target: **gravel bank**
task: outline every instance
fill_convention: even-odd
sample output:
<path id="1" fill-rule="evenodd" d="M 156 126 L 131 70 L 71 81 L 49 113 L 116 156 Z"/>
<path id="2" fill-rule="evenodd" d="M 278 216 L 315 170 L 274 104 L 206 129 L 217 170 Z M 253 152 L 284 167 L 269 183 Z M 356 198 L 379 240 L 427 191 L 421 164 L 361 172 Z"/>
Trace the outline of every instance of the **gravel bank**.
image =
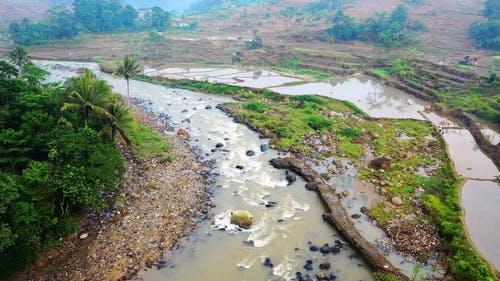
<path id="1" fill-rule="evenodd" d="M 126 280 L 135 276 L 139 271 L 152 265 L 160 259 L 164 251 L 173 247 L 194 228 L 197 223 L 205 217 L 211 207 L 208 176 L 209 170 L 200 164 L 196 156 L 185 141 L 173 135 L 164 135 L 173 145 L 172 150 L 173 162 L 162 162 L 157 159 L 149 159 L 145 162 L 133 158 L 130 154 L 124 153 L 127 169 L 123 191 L 113 207 L 100 214 L 89 214 L 83 217 L 79 231 L 63 239 L 62 246 L 47 251 L 38 260 L 16 276 L 11 280 Z M 141 122 L 162 133 L 171 129 L 141 107 L 136 105 L 132 105 L 135 114 Z"/>

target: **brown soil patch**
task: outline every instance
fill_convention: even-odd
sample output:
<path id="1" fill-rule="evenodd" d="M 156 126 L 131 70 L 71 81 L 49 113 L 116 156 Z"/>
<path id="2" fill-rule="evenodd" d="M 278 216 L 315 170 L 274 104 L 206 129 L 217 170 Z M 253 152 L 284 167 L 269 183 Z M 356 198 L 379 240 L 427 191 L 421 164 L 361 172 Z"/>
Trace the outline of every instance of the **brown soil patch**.
<path id="1" fill-rule="evenodd" d="M 393 240 L 394 244 L 396 250 L 412 256 L 418 260 L 424 257 L 423 261 L 427 260 L 429 256 L 436 252 L 441 252 L 445 250 L 442 240 L 437 229 L 431 225 L 427 221 L 419 222 L 406 221 L 402 222 L 393 223 L 385 227 L 385 231 L 389 237 Z"/>

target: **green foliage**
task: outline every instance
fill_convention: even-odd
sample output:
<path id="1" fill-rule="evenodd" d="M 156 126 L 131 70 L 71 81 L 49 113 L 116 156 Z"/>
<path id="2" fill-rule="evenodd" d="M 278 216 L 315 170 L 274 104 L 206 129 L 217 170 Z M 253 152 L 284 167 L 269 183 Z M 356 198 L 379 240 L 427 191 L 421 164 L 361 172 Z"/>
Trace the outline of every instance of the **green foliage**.
<path id="1" fill-rule="evenodd" d="M 291 72 L 300 75 L 307 75 L 312 76 L 317 79 L 326 79 L 332 77 L 333 75 L 325 72 L 311 69 L 302 67 L 300 65 L 300 58 L 296 56 L 292 57 L 288 60 L 284 62 L 279 66 L 274 66 L 270 68 L 277 71 L 286 72 Z"/>
<path id="2" fill-rule="evenodd" d="M 346 156 L 353 159 L 359 159 L 362 155 L 362 149 L 361 145 L 354 143 L 344 142 L 340 144 L 339 147 L 341 150 L 340 156 Z"/>
<path id="3" fill-rule="evenodd" d="M 108 32 L 142 30 L 149 30 L 153 29 L 162 31 L 169 27 L 171 23 L 171 18 L 170 14 L 158 7 L 154 7 L 146 12 L 143 16 L 139 17 L 139 13 L 130 5 L 123 6 L 118 0 L 75 0 L 72 5 L 72 9 L 62 6 L 55 6 L 48 10 L 47 15 L 40 23 L 33 23 L 26 18 L 18 22 L 11 23 L 9 27 L 9 33 L 16 44 L 33 45 L 56 39 L 71 38 L 81 33 L 88 32 Z"/>
<path id="4" fill-rule="evenodd" d="M 424 205 L 429 212 L 436 225 L 439 226 L 445 239 L 449 242 L 450 254 L 449 260 L 452 273 L 456 280 L 494 280 L 488 266 L 483 262 L 469 245 L 461 219 L 462 213 L 459 203 L 458 194 L 462 180 L 454 180 L 453 172 L 449 166 L 439 171 L 439 174 L 433 179 L 426 179 L 428 185 L 433 188 L 432 193 L 424 197 Z"/>
<path id="5" fill-rule="evenodd" d="M 396 76 L 402 79 L 412 78 L 416 76 L 418 71 L 418 60 L 423 57 L 423 53 L 419 52 L 415 49 L 409 49 L 404 57 L 397 58 L 393 63 L 390 70 L 391 75 Z"/>
<path id="6" fill-rule="evenodd" d="M 242 104 L 243 108 L 249 110 L 254 111 L 260 113 L 264 113 L 265 111 L 270 109 L 270 107 L 264 104 L 257 101 L 252 101 Z"/>
<path id="7" fill-rule="evenodd" d="M 371 72 L 378 76 L 380 76 L 382 78 L 386 78 L 388 74 L 386 70 L 382 69 L 375 69 L 371 70 Z"/>
<path id="8" fill-rule="evenodd" d="M 463 90 L 453 91 L 449 90 L 438 93 L 438 95 L 442 100 L 442 105 L 452 112 L 460 110 L 473 114 L 489 122 L 500 124 L 500 97 L 498 94 L 498 89 L 500 86 L 500 81 L 493 75 L 491 80 L 489 76 L 488 78 L 481 78 L 473 83 L 466 86 Z"/>
<path id="9" fill-rule="evenodd" d="M 321 105 L 326 104 L 326 99 L 315 95 L 299 95 L 297 96 L 293 96 L 292 98 L 297 101 L 302 102 L 308 102 L 317 104 Z"/>
<path id="10" fill-rule="evenodd" d="M 390 274 L 378 272 L 374 274 L 374 277 L 376 281 L 399 281 L 400 279 L 396 276 Z"/>
<path id="11" fill-rule="evenodd" d="M 482 12 L 484 16 L 492 20 L 500 20 L 500 4 L 498 1 L 494 0 L 486 0 L 485 3 L 485 7 L 483 11 Z"/>
<path id="12" fill-rule="evenodd" d="M 21 70 L 25 62 L 27 62 L 27 53 L 26 49 L 21 46 L 17 46 L 8 54 L 9 56 L 10 62 L 14 64 Z"/>
<path id="13" fill-rule="evenodd" d="M 333 77 L 334 75 L 329 73 L 317 70 L 306 68 L 301 67 L 297 65 L 298 66 L 283 65 L 285 66 L 274 66 L 270 68 L 273 70 L 283 72 L 291 72 L 295 74 L 302 75 L 308 75 L 321 80 Z"/>
<path id="14" fill-rule="evenodd" d="M 0 278 L 6 277 L 27 263 L 34 260 L 42 250 L 58 243 L 59 238 L 75 230 L 77 225 L 76 215 L 84 208 L 99 210 L 104 207 L 103 192 L 115 189 L 120 183 L 124 168 L 120 152 L 114 146 L 112 140 L 107 133 L 97 133 L 109 129 L 112 117 L 98 112 L 107 110 L 103 108 L 97 109 L 99 105 L 109 104 L 117 101 L 107 85 L 88 72 L 84 76 L 72 79 L 64 86 L 42 84 L 47 72 L 31 64 L 24 64 L 22 75 L 18 78 L 14 67 L 5 62 L 0 62 L 0 241 Z M 85 109 L 89 109 L 87 118 Z M 60 107 L 69 109 L 61 111 Z"/>
<path id="15" fill-rule="evenodd" d="M 170 150 L 172 146 L 166 139 L 160 136 L 156 133 L 150 128 L 146 126 L 138 124 L 132 123 L 127 130 L 127 134 L 130 138 L 133 145 L 134 155 L 135 155 L 141 158 L 149 158 L 154 157 L 163 158 L 168 157 Z"/>
<path id="16" fill-rule="evenodd" d="M 342 40 L 349 40 L 353 39 L 358 38 L 360 31 L 360 26 L 354 22 L 354 18 L 349 16 L 345 16 L 342 10 L 338 10 L 330 21 L 334 23 L 334 25 L 331 29 L 327 30 L 327 33 L 337 39 Z"/>
<path id="17" fill-rule="evenodd" d="M 244 47 L 249 50 L 252 50 L 257 49 L 261 47 L 263 42 L 262 38 L 259 33 L 259 31 L 255 29 L 254 31 L 253 29 L 253 34 L 254 38 L 252 40 L 244 42 Z"/>
<path id="18" fill-rule="evenodd" d="M 376 218 L 379 225 L 385 225 L 391 221 L 394 215 L 394 211 L 393 211 L 389 208 L 382 202 L 370 208 L 370 216 Z"/>
<path id="19" fill-rule="evenodd" d="M 495 20 L 490 20 L 486 22 L 472 24 L 469 30 L 469 37 L 476 39 L 476 45 L 478 48 L 482 48 L 496 50 L 500 50 L 500 18 Z"/>
<path id="20" fill-rule="evenodd" d="M 170 27 L 171 23 L 171 16 L 169 12 L 165 11 L 158 7 L 153 7 L 151 10 L 147 11 L 143 18 L 140 20 L 139 26 L 143 29 L 151 29 L 159 31 L 163 31 Z"/>
<path id="21" fill-rule="evenodd" d="M 353 103 L 349 101 L 342 101 L 343 104 L 357 114 L 363 116 L 369 116 L 357 106 Z"/>
<path id="22" fill-rule="evenodd" d="M 111 104 L 116 101 L 116 97 L 112 92 L 111 87 L 103 80 L 98 79 L 96 75 L 87 68 L 84 75 L 82 76 L 72 78 L 67 81 L 68 101 L 61 107 L 61 111 L 73 110 L 74 111 L 80 111 L 83 117 L 85 128 L 89 125 L 90 118 L 95 117 L 102 117 L 112 119 L 112 117 L 106 109 Z"/>
<path id="23" fill-rule="evenodd" d="M 320 131 L 322 130 L 331 128 L 333 124 L 331 121 L 326 119 L 322 117 L 317 116 L 314 116 L 310 117 L 305 120 L 308 126 L 310 126 L 312 129 Z"/>
<path id="24" fill-rule="evenodd" d="M 130 78 L 137 74 L 141 71 L 138 61 L 134 58 L 129 55 L 125 55 L 122 62 L 119 64 L 117 70 L 115 74 L 116 74 L 122 77 L 126 80 L 127 84 L 127 104 L 129 104 L 130 100 L 130 93 L 129 84 Z"/>
<path id="25" fill-rule="evenodd" d="M 500 50 L 500 3 L 496 0 L 486 0 L 485 3 L 485 8 L 482 12 L 484 16 L 488 18 L 487 22 L 474 23 L 470 26 L 469 31 L 469 37 L 476 39 L 476 46 L 480 48 L 490 49 L 495 50 Z"/>
<path id="26" fill-rule="evenodd" d="M 350 139 L 357 137 L 361 135 L 361 131 L 359 128 L 347 127 L 339 130 L 338 133 L 339 134 L 345 137 L 352 138 Z"/>
<path id="27" fill-rule="evenodd" d="M 408 9 L 403 5 L 399 5 L 391 14 L 383 13 L 379 13 L 374 17 L 367 18 L 364 23 L 360 24 L 355 23 L 352 17 L 344 15 L 343 10 L 338 10 L 333 17 L 329 21 L 335 25 L 326 31 L 327 34 L 339 40 L 351 40 L 356 39 L 374 42 L 390 48 L 398 48 L 418 41 L 413 32 L 425 31 L 426 29 L 422 22 L 409 22 L 408 17 Z"/>

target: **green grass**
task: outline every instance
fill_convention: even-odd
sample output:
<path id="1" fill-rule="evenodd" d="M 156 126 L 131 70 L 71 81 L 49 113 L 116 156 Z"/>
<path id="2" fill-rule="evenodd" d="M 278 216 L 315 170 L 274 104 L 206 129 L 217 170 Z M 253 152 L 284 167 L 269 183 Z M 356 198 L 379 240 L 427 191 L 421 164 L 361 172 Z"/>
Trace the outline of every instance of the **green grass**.
<path id="1" fill-rule="evenodd" d="M 275 71 L 284 72 L 290 72 L 299 75 L 306 75 L 314 77 L 316 79 L 322 80 L 330 78 L 335 77 L 335 75 L 317 70 L 309 69 L 296 66 L 296 67 L 275 66 L 274 66 L 270 68 Z"/>
<path id="2" fill-rule="evenodd" d="M 378 76 L 383 77 L 381 78 L 386 78 L 388 76 L 388 72 L 386 70 L 382 69 L 373 69 L 371 72 Z"/>
<path id="3" fill-rule="evenodd" d="M 493 58 L 493 62 L 496 67 L 500 67 L 500 56 L 494 56 Z"/>
<path id="4" fill-rule="evenodd" d="M 166 138 L 159 135 L 154 131 L 150 128 L 144 125 L 135 123 L 131 125 L 129 129 L 128 127 L 127 133 L 132 143 L 132 147 L 135 155 L 140 158 L 150 158 L 157 157 L 163 159 L 167 161 L 172 157 L 169 153 L 172 146 L 167 140 Z"/>
<path id="5" fill-rule="evenodd" d="M 466 65 L 461 65 L 459 64 L 452 67 L 452 68 L 462 71 L 466 72 L 470 72 L 471 71 L 471 67 Z"/>
<path id="6" fill-rule="evenodd" d="M 311 54 L 323 55 L 324 56 L 333 57 L 350 58 L 354 58 L 351 54 L 342 52 L 331 51 L 317 50 L 305 48 L 293 48 L 293 50 L 300 53 Z"/>
<path id="7" fill-rule="evenodd" d="M 441 105 L 447 110 L 452 112 L 460 110 L 473 114 L 489 122 L 498 124 L 500 121 L 500 96 L 497 91 L 500 87 L 500 82 L 498 79 L 489 83 L 487 78 L 483 78 L 461 90 L 445 91 L 438 93 L 438 97 L 442 100 Z"/>

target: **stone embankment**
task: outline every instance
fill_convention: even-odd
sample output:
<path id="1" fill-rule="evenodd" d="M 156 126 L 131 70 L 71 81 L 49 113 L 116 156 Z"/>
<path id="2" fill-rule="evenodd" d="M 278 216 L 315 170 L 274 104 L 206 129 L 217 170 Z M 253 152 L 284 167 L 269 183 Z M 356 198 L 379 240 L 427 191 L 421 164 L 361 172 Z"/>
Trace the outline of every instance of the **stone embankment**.
<path id="1" fill-rule="evenodd" d="M 327 183 L 306 161 L 290 157 L 286 158 L 276 158 L 271 160 L 271 164 L 277 168 L 291 170 L 304 178 L 308 183 L 309 188 L 318 192 L 328 207 L 330 213 L 324 214 L 323 218 L 332 224 L 346 240 L 359 254 L 363 256 L 368 265 L 375 271 L 379 271 L 396 275 L 402 280 L 410 280 L 404 275 L 386 259 L 384 255 L 375 247 L 362 237 L 355 227 L 350 217 L 349 217 L 338 196 L 335 192 L 335 187 Z"/>

